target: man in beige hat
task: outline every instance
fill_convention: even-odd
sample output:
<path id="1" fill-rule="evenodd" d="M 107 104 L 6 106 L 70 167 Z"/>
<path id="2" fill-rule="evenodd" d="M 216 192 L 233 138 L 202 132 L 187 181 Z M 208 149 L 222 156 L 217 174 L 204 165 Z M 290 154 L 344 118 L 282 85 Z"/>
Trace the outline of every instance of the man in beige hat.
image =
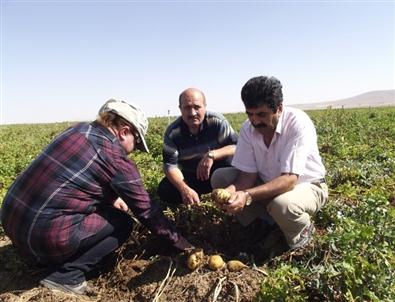
<path id="1" fill-rule="evenodd" d="M 148 148 L 144 138 L 148 127 L 148 122 L 143 112 L 133 104 L 115 100 L 108 100 L 100 109 L 98 118 L 93 123 L 79 123 L 60 134 L 31 164 L 13 183 L 3 201 L 0 218 L 5 231 L 21 254 L 51 269 L 41 283 L 48 288 L 61 290 L 78 294 L 85 294 L 91 291 L 86 282 L 85 275 L 95 267 L 107 255 L 114 251 L 127 240 L 132 230 L 134 221 L 126 212 L 130 209 L 136 218 L 173 251 L 182 251 L 193 248 L 172 226 L 159 207 L 148 196 L 135 163 L 127 157 L 136 148 L 148 153 Z"/>

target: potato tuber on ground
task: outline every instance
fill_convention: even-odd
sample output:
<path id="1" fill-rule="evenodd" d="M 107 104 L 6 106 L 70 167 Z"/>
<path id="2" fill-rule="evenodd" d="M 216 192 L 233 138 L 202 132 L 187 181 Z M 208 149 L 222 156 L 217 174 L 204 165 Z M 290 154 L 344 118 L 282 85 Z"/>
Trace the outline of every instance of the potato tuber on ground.
<path id="1" fill-rule="evenodd" d="M 247 266 L 242 262 L 238 260 L 232 260 L 228 262 L 227 265 L 228 270 L 233 272 L 238 271 L 242 269 Z"/>
<path id="2" fill-rule="evenodd" d="M 220 268 L 224 267 L 225 263 L 221 256 L 219 255 L 211 255 L 208 261 L 208 265 L 210 269 L 216 271 L 214 270 L 222 269 Z"/>
<path id="3" fill-rule="evenodd" d="M 188 256 L 187 263 L 189 269 L 194 270 L 201 266 L 203 264 L 204 260 L 204 253 L 202 249 L 196 249 L 190 252 L 192 253 Z"/>

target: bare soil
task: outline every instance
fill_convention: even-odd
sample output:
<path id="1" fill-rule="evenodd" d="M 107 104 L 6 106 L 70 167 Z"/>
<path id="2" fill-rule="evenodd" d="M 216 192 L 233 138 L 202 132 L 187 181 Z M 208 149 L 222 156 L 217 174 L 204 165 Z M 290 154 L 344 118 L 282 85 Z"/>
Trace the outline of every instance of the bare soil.
<path id="1" fill-rule="evenodd" d="M 96 296 L 77 296 L 49 290 L 39 285 L 39 281 L 45 276 L 45 271 L 24 262 L 17 254 L 10 241 L 4 234 L 0 234 L 0 301 L 8 302 L 21 301 L 121 301 L 170 301 L 174 302 L 181 301 L 252 301 L 258 294 L 260 286 L 266 275 L 267 264 L 256 265 L 254 255 L 246 253 L 246 236 L 245 231 L 232 216 L 228 216 L 218 211 L 212 205 L 190 208 L 182 207 L 173 211 L 168 210 L 166 214 L 175 222 L 179 231 L 191 242 L 197 247 L 203 248 L 205 255 L 219 254 L 227 261 L 234 259 L 242 260 L 248 266 L 237 272 L 231 272 L 225 267 L 213 272 L 205 264 L 192 272 L 186 265 L 187 255 L 180 254 L 166 255 L 161 249 L 159 242 L 142 226 L 137 224 L 128 242 L 112 255 L 105 259 L 103 267 L 89 278 L 88 283 L 95 288 Z"/>

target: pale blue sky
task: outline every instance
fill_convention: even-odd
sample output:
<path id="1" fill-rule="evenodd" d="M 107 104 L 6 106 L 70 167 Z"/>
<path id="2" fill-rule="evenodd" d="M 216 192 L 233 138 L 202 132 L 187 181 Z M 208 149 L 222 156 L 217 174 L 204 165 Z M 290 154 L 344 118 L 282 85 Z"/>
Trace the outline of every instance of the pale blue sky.
<path id="1" fill-rule="evenodd" d="M 372 90 L 395 89 L 394 1 L 71 1 L 23 1 L 1 0 L 1 83 L 0 124 L 93 120 L 99 108 L 108 98 L 114 97 L 138 103 L 148 116 L 166 116 L 169 109 L 171 115 L 178 115 L 178 94 L 187 87 L 197 87 L 205 92 L 209 110 L 223 112 L 244 112 L 239 90 L 249 78 L 259 75 L 273 75 L 282 80 L 285 104 L 327 101 L 349 97 Z"/>

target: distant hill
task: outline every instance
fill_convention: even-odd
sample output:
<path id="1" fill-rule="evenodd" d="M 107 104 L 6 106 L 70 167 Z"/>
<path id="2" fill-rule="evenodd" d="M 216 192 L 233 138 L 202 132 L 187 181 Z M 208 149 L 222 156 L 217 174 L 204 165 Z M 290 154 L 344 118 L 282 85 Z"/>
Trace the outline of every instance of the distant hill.
<path id="1" fill-rule="evenodd" d="M 288 106 L 299 108 L 304 110 L 313 109 L 319 109 L 331 107 L 334 108 L 349 108 L 368 107 L 391 106 L 395 106 L 395 90 L 380 90 L 378 91 L 372 91 L 368 92 L 352 97 L 334 101 L 319 102 L 315 103 L 295 104 L 291 104 Z"/>

